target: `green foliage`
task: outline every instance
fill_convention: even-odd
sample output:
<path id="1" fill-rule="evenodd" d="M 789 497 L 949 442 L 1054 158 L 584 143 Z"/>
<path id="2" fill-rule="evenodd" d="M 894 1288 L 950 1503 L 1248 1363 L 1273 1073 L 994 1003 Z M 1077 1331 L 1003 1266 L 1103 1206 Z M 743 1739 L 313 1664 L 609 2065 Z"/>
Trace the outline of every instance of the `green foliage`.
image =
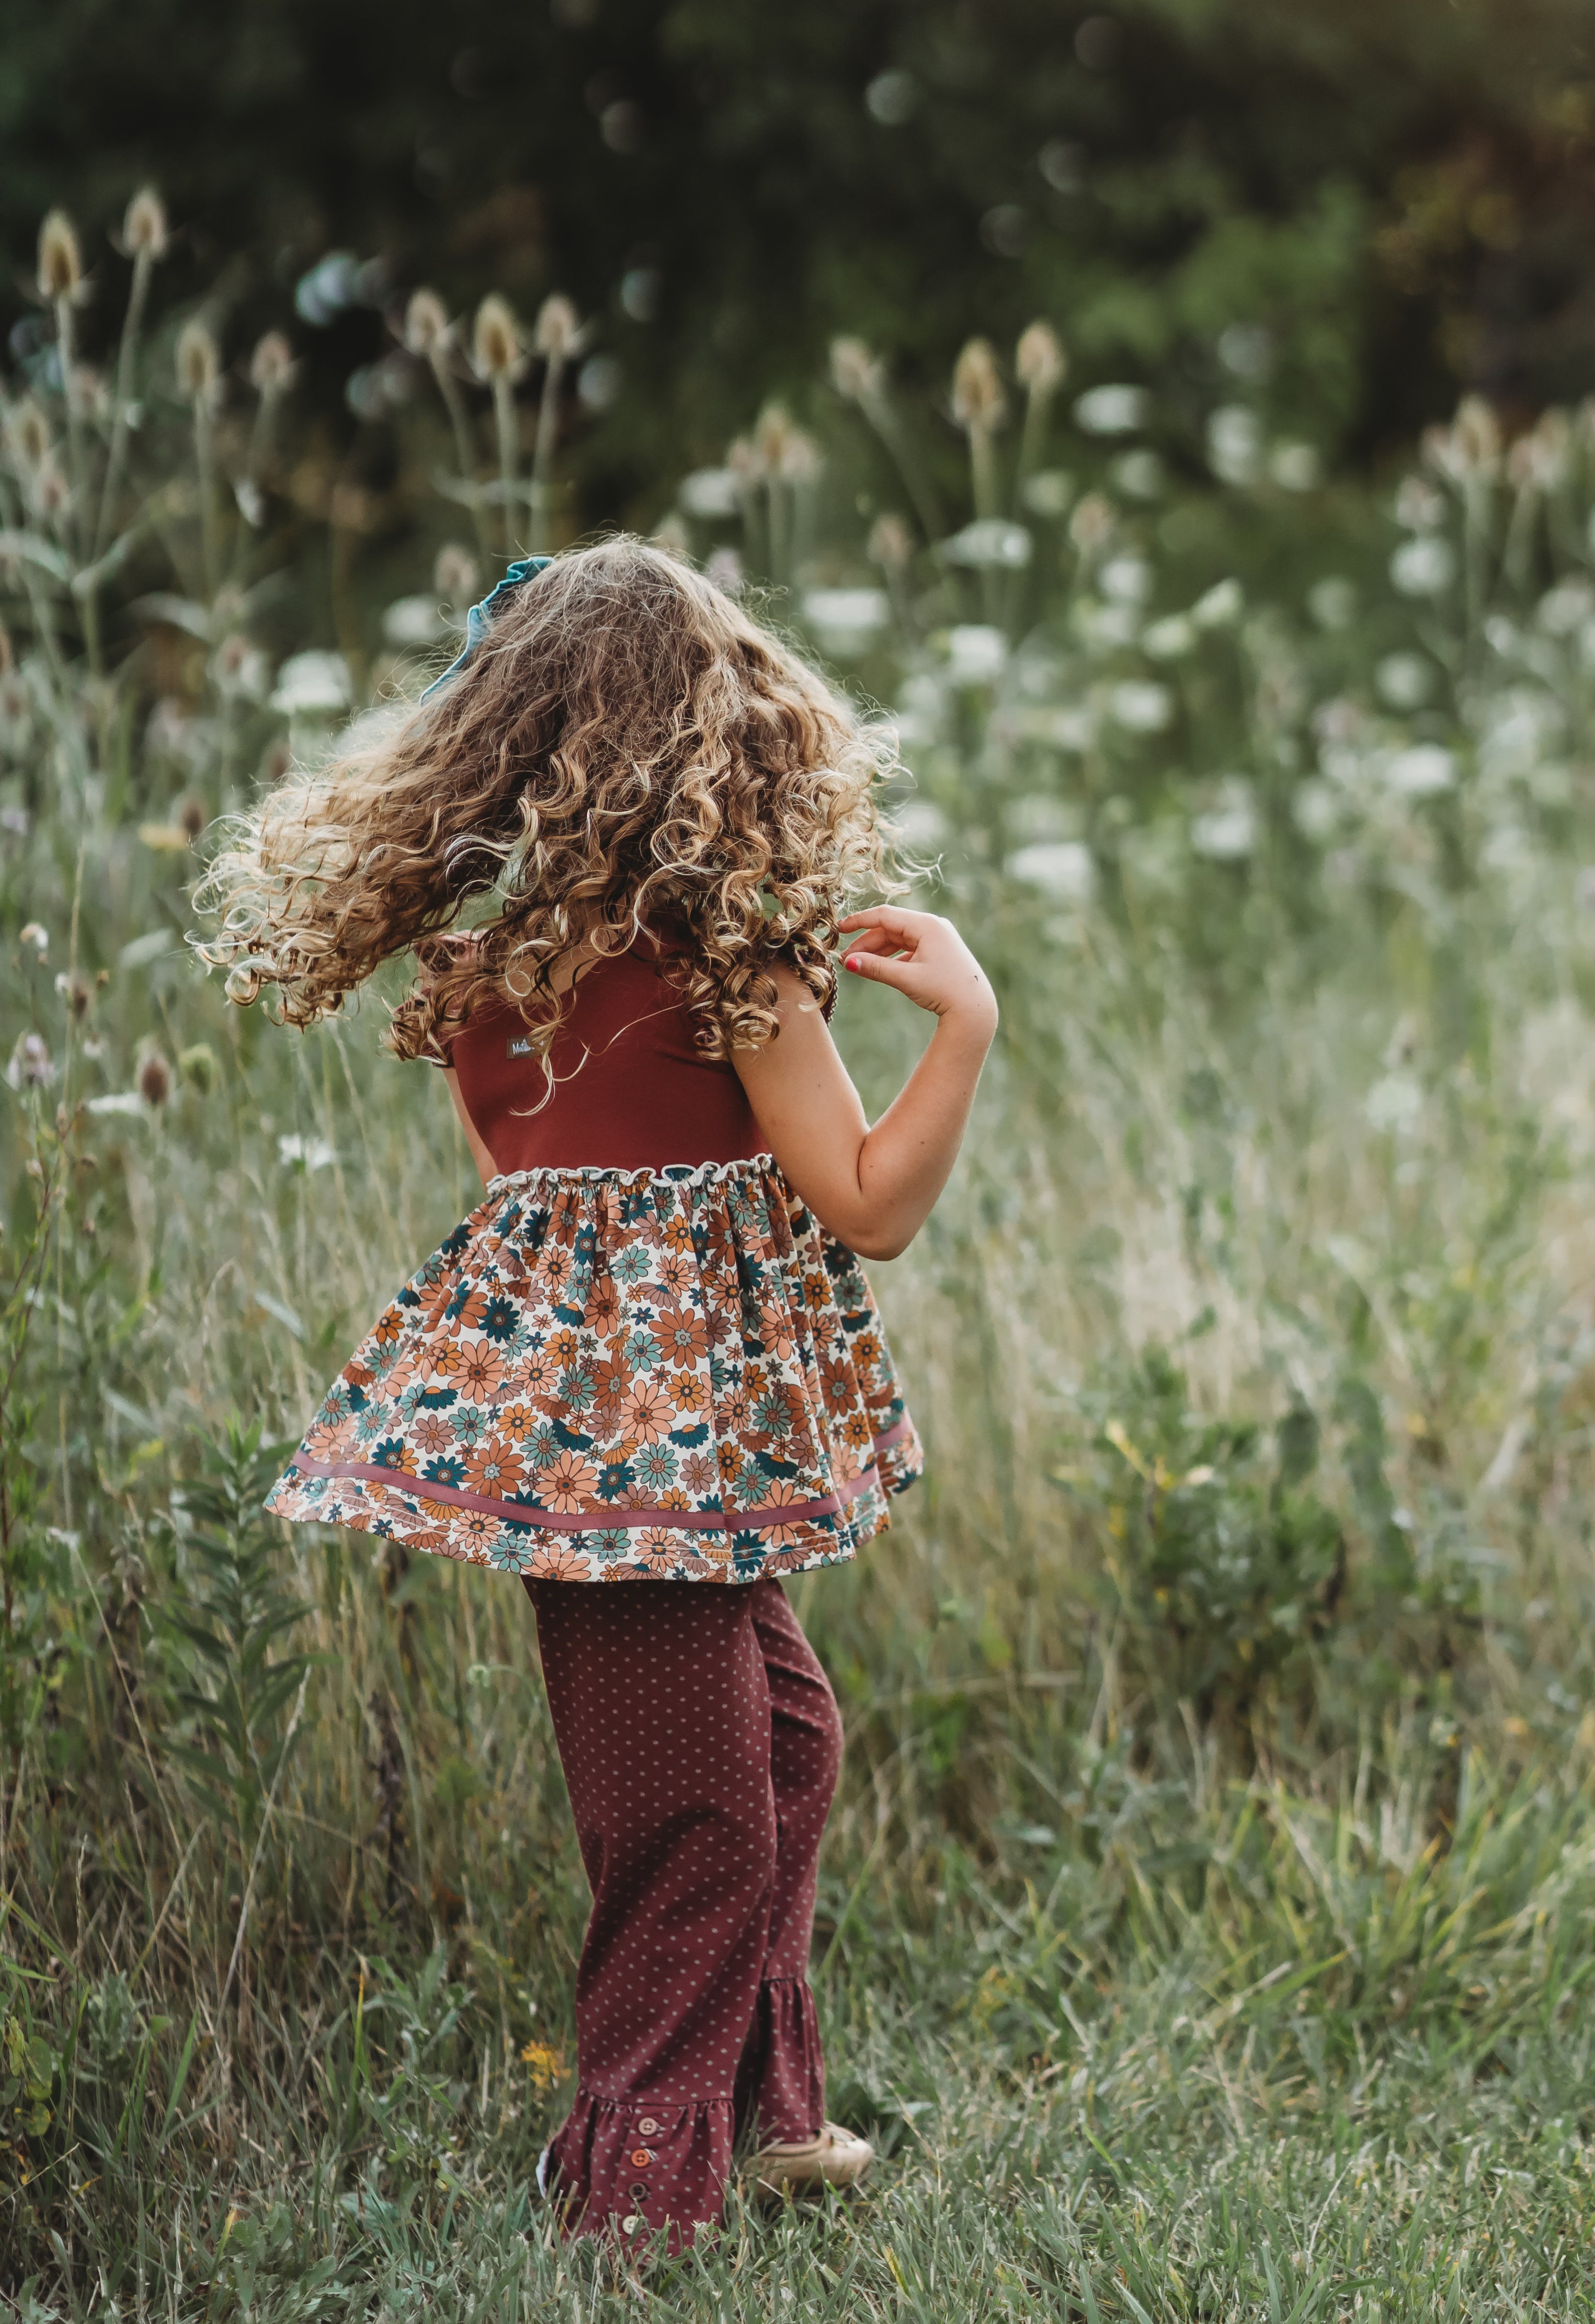
<path id="1" fill-rule="evenodd" d="M 1304 1487 L 1317 1465 L 1318 1422 L 1310 1406 L 1297 1402 L 1281 1420 L 1273 1447 L 1257 1424 L 1208 1421 L 1190 1408 L 1188 1382 L 1165 1351 L 1154 1348 L 1098 1406 L 1105 1414 L 1089 1471 L 1059 1472 L 1105 1526 L 1104 1565 L 1114 1614 L 1127 1634 L 1129 1656 L 1161 1700 L 1187 1700 L 1204 1721 L 1220 1710 L 1244 1716 L 1265 1684 L 1282 1676 L 1334 1618 L 1346 1581 L 1346 1546 L 1338 1516 Z"/>
<path id="2" fill-rule="evenodd" d="M 162 1635 L 185 1649 L 172 1698 L 191 1740 L 174 1735 L 165 1748 L 198 1798 L 231 1828 L 246 1863 L 259 1832 L 266 1803 L 277 1787 L 297 1724 L 281 1717 L 305 1682 L 316 1657 L 305 1653 L 272 1653 L 277 1642 L 313 1609 L 284 1591 L 279 1577 L 280 1536 L 261 1505 L 291 1448 L 263 1442 L 259 1421 L 246 1428 L 234 1416 L 223 1439 L 207 1447 L 203 1471 L 172 1496 L 171 1523 L 177 1554 L 172 1585 L 156 1609 Z"/>

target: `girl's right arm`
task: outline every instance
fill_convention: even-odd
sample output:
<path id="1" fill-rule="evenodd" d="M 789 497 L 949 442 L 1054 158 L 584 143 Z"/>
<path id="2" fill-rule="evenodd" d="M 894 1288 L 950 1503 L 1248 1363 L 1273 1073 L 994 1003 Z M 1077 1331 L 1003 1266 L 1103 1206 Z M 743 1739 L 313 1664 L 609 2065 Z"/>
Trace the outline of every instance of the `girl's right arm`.
<path id="1" fill-rule="evenodd" d="M 795 973 L 779 969 L 780 1031 L 778 1039 L 758 1049 L 734 1052 L 732 1058 L 770 1148 L 791 1186 L 834 1238 L 867 1259 L 890 1259 L 903 1251 L 930 1213 L 957 1156 L 984 1058 L 997 1026 L 997 1005 L 985 974 L 951 924 L 933 915 L 882 906 L 843 921 L 843 933 L 855 932 L 844 965 L 860 977 L 894 986 L 938 1019 L 930 1043 L 898 1098 L 871 1129 L 819 1010 Z"/>

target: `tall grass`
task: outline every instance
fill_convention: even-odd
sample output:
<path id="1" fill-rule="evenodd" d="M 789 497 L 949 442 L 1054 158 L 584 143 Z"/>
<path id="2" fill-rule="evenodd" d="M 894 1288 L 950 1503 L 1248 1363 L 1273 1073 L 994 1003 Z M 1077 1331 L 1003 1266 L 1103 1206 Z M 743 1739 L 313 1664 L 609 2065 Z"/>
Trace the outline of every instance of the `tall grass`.
<path id="1" fill-rule="evenodd" d="M 1595 1895 L 1588 1526 L 1592 1321 L 1588 1038 L 1589 431 L 1554 414 L 1508 452 L 1478 409 L 1432 441 L 1392 510 L 1344 488 L 1295 496 L 1219 429 L 1225 484 L 1194 478 L 1176 427 L 1132 401 L 1057 411 L 1059 355 L 1032 342 L 1013 391 L 990 351 L 960 365 L 971 521 L 943 531 L 945 460 L 868 350 L 844 350 L 807 434 L 777 413 L 681 490 L 666 530 L 809 635 L 899 727 L 916 779 L 892 802 L 925 895 L 959 914 L 1000 986 L 1005 1027 L 959 1176 L 914 1251 L 877 1277 L 932 1468 L 865 1559 L 793 1591 L 844 1703 L 848 1768 L 825 1849 L 816 1964 L 837 2111 L 877 2138 L 880 2171 L 856 2203 L 763 2219 L 733 2204 L 724 2245 L 629 2290 L 558 2242 L 528 2187 L 570 2087 L 569 1982 L 585 1900 L 521 1594 L 501 1580 L 258 1515 L 271 1464 L 378 1305 L 470 1205 L 471 1168 L 447 1108 L 379 1049 L 383 993 L 302 1041 L 228 1008 L 182 946 L 200 832 L 274 765 L 443 653 L 472 559 L 449 547 L 438 592 L 371 598 L 362 511 L 333 492 L 318 533 L 293 495 L 285 350 L 255 351 L 251 387 L 149 311 L 150 219 L 116 381 L 8 387 L 0 831 L 8 1093 L 0 1445 L 6 1624 L 0 1649 L 0 2289 L 22 2316 L 599 2315 L 637 2304 L 711 2317 L 1579 2315 L 1588 2311 L 1588 1923 Z M 572 318 L 546 317 L 541 375 L 502 318 L 473 378 L 445 315 L 410 307 L 412 355 L 455 458 L 446 482 L 487 540 L 558 509 L 552 466 Z M 893 1087 L 920 1036 L 880 995 L 851 992 L 839 1034 L 872 1103 Z M 273 573 L 326 584 L 321 613 L 293 631 Z M 444 532 L 416 501 L 414 582 Z M 1117 412 L 1161 438 L 1093 433 Z"/>

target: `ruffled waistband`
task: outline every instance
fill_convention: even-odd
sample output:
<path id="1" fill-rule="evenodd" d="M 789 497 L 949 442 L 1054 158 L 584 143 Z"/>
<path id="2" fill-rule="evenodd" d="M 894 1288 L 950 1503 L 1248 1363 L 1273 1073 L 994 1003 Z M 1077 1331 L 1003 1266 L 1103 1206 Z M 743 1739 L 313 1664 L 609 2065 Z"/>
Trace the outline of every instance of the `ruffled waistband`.
<path id="1" fill-rule="evenodd" d="M 487 1198 L 507 1190 L 520 1191 L 578 1184 L 585 1185 L 609 1184 L 638 1185 L 660 1183 L 677 1185 L 719 1185 L 751 1181 L 770 1176 L 777 1167 L 773 1156 L 767 1153 L 724 1161 L 629 1168 L 618 1166 L 539 1166 L 533 1169 L 496 1175 L 486 1185 Z"/>

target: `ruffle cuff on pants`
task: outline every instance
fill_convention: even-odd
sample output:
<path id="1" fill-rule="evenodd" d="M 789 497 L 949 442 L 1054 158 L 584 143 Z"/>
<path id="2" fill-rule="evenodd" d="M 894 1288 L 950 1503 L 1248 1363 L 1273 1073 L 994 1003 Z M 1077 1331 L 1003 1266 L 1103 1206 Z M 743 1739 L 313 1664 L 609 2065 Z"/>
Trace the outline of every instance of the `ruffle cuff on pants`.
<path id="1" fill-rule="evenodd" d="M 815 2001 L 805 1977 L 769 1978 L 761 1983 L 753 2020 L 739 2065 L 735 2086 L 735 2117 L 738 2133 L 755 2124 L 760 2143 L 799 2144 L 816 2135 L 824 2122 L 825 2083 L 823 2057 Z"/>
<path id="2" fill-rule="evenodd" d="M 606 2098 L 579 2089 L 571 2112 L 552 2143 L 539 2181 L 543 2191 L 564 2213 L 566 2230 L 579 2236 L 617 2232 L 622 2239 L 644 2239 L 666 2229 L 672 2255 L 691 2244 L 700 2230 L 718 2227 L 729 2181 L 734 2127 L 733 2101 L 728 2098 L 689 2103 Z"/>

